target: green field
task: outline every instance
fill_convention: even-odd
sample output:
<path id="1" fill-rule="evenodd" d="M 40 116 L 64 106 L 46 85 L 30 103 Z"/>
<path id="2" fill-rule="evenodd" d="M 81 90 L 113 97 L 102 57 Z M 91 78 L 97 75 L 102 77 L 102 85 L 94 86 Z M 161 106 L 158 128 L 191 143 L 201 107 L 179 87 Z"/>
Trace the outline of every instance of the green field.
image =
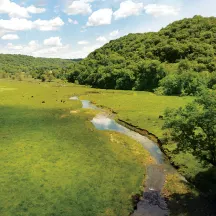
<path id="1" fill-rule="evenodd" d="M 4 80 L 0 80 L 0 135 L 1 139 L 0 152 L 0 170 L 1 174 L 0 181 L 1 186 L 0 201 L 0 216 L 36 215 L 91 216 L 91 215 L 122 216 L 128 215 L 133 209 L 131 199 L 132 195 L 137 193 L 141 190 L 145 176 L 145 169 L 147 164 L 152 163 L 149 155 L 139 144 L 125 136 L 112 132 L 97 131 L 90 122 L 96 111 L 81 109 L 81 102 L 68 100 L 72 96 L 78 95 L 82 99 L 88 99 L 99 105 L 109 108 L 117 112 L 116 117 L 148 130 L 160 138 L 164 138 L 162 128 L 163 122 L 159 117 L 167 107 L 175 108 L 183 106 L 194 99 L 193 97 L 157 96 L 153 93 L 125 91 L 101 90 L 61 82 L 45 83 L 40 83 L 36 81 L 23 82 Z M 172 155 L 172 161 L 180 167 L 180 172 L 190 179 L 198 173 L 205 170 L 199 162 L 189 154 Z M 198 196 L 190 188 L 177 180 L 173 188 L 175 177 L 168 177 L 163 193 L 176 200 L 172 195 L 184 196 L 188 194 Z M 163 146 L 168 153 L 174 145 Z M 175 207 L 171 211 L 176 214 Z"/>
<path id="2" fill-rule="evenodd" d="M 175 108 L 186 105 L 187 103 L 192 101 L 193 97 L 164 96 L 158 96 L 152 93 L 148 92 L 121 91 L 105 90 L 103 91 L 99 90 L 98 94 L 94 93 L 90 93 L 87 95 L 81 97 L 85 99 L 88 99 L 97 104 L 113 109 L 117 113 L 117 117 L 126 121 L 134 125 L 138 126 L 147 130 L 161 138 L 162 138 L 163 134 L 161 128 L 163 124 L 163 120 L 159 119 L 159 116 L 162 115 L 167 107 L 171 108 Z"/>
<path id="3" fill-rule="evenodd" d="M 160 140 L 164 138 L 162 127 L 165 120 L 159 119 L 160 114 L 162 117 L 166 108 L 177 108 L 181 106 L 184 106 L 188 103 L 193 101 L 194 97 L 165 96 L 158 96 L 152 93 L 148 92 L 119 91 L 107 90 L 101 91 L 101 90 L 96 93 L 89 93 L 86 95 L 82 96 L 82 98 L 90 100 L 97 104 L 110 108 L 117 113 L 116 117 L 147 130 L 152 133 L 156 135 Z M 171 161 L 178 167 L 180 172 L 189 179 L 192 180 L 200 172 L 207 170 L 203 165 L 199 162 L 189 153 L 172 154 L 172 150 L 174 150 L 176 146 L 175 144 L 169 144 L 167 145 L 163 145 L 163 148 L 171 158 Z"/>
<path id="4" fill-rule="evenodd" d="M 146 92 L 118 91 L 106 90 L 104 91 L 98 91 L 98 93 L 89 93 L 86 95 L 82 96 L 82 98 L 91 100 L 98 105 L 104 106 L 116 112 L 116 117 L 147 130 L 160 138 L 161 140 L 165 137 L 162 128 L 164 121 L 158 117 L 164 114 L 165 108 L 177 108 L 181 106 L 184 106 L 188 103 L 193 101 L 194 97 L 163 96 L 158 96 L 152 93 Z M 212 166 L 206 166 L 195 158 L 193 155 L 188 152 L 185 153 L 181 152 L 175 155 L 172 151 L 176 149 L 176 144 L 169 143 L 161 145 L 163 149 L 170 158 L 170 160 L 178 169 L 178 171 L 195 185 L 203 192 L 207 194 L 215 191 L 215 169 L 209 168 Z M 205 198 L 200 197 L 200 194 L 196 191 L 192 185 L 184 185 L 179 179 L 174 176 L 168 176 L 165 186 L 164 191 L 165 196 L 170 198 L 169 207 L 171 211 L 171 215 L 197 215 L 200 210 L 200 215 L 206 215 L 208 210 L 202 207 L 210 205 L 205 203 Z M 199 208 L 197 208 L 197 203 L 199 203 Z"/>
<path id="5" fill-rule="evenodd" d="M 117 113 L 116 117 L 147 130 L 152 133 L 156 135 L 160 140 L 164 138 L 162 127 L 165 120 L 159 119 L 160 114 L 162 117 L 166 108 L 177 108 L 181 106 L 184 106 L 188 103 L 193 101 L 194 97 L 163 96 L 158 96 L 152 93 L 146 92 L 120 91 L 105 90 L 103 91 L 99 90 L 98 93 L 89 93 L 81 97 L 82 98 L 90 100 L 97 104 L 110 108 Z M 169 144 L 167 145 L 163 145 L 163 148 L 171 158 L 171 160 L 175 165 L 179 167 L 179 171 L 186 177 L 191 180 L 200 172 L 206 171 L 206 168 L 189 153 L 172 154 L 172 150 L 174 150 L 176 146 L 175 144 Z"/>
<path id="6" fill-rule="evenodd" d="M 112 216 L 127 215 L 132 211 L 131 196 L 139 191 L 145 177 L 145 167 L 149 162 L 149 156 L 140 145 L 126 137 L 113 133 L 97 131 L 89 121 L 94 114 L 87 110 L 82 110 L 80 101 L 71 101 L 67 98 L 73 95 L 82 94 L 90 89 L 76 86 L 71 84 L 26 82 L 5 81 L 0 80 L 0 135 L 1 139 L 0 152 L 0 183 L 1 187 L 0 196 L 0 216 L 48 215 L 81 216 L 103 215 Z"/>

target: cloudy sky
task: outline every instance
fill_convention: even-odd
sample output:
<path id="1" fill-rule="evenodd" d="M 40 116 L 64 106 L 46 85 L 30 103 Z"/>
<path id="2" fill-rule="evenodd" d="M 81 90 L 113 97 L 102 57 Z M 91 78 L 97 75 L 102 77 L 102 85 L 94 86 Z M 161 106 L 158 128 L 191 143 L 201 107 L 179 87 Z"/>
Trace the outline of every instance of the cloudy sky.
<path id="1" fill-rule="evenodd" d="M 39 57 L 79 58 L 87 56 L 90 52 L 111 40 L 115 39 L 130 33 L 156 31 L 173 21 L 187 17 L 192 17 L 197 14 L 205 16 L 216 16 L 216 0 L 0 0 L 0 53 L 5 53 L 24 54 Z"/>

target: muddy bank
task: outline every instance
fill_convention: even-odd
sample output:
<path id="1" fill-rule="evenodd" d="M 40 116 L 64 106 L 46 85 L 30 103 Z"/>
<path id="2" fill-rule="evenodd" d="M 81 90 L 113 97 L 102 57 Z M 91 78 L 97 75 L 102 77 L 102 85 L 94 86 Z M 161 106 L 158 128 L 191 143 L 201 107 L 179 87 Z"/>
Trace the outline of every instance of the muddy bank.
<path id="1" fill-rule="evenodd" d="M 147 137 L 151 140 L 159 145 L 160 148 L 162 145 L 162 143 L 160 139 L 154 134 L 145 129 L 141 128 L 138 126 L 132 125 L 132 124 L 125 121 L 119 118 L 116 121 L 123 126 L 133 131 L 138 133 L 143 136 Z M 113 115 L 117 115 L 118 113 L 112 109 L 108 107 L 101 105 L 96 104 L 98 103 L 92 102 L 90 103 L 93 104 L 103 110 L 107 110 L 105 111 L 112 113 Z M 163 150 L 162 148 L 161 150 Z"/>
<path id="2" fill-rule="evenodd" d="M 164 185 L 165 180 L 165 176 L 164 167 L 157 164 L 153 164 L 155 165 L 149 165 L 147 168 L 147 177 L 145 185 L 145 189 L 143 193 L 137 201 L 136 206 L 133 213 L 129 216 L 165 216 L 169 215 L 169 210 L 166 201 L 165 197 L 161 196 L 161 191 Z"/>
<path id="3" fill-rule="evenodd" d="M 134 131 L 142 135 L 147 137 L 151 140 L 159 145 L 159 148 L 162 144 L 162 143 L 160 139 L 154 134 L 153 134 L 147 130 L 145 129 L 143 129 L 137 126 L 135 126 L 121 119 L 117 119 L 117 122 L 122 125 L 128 128 L 129 129 Z"/>

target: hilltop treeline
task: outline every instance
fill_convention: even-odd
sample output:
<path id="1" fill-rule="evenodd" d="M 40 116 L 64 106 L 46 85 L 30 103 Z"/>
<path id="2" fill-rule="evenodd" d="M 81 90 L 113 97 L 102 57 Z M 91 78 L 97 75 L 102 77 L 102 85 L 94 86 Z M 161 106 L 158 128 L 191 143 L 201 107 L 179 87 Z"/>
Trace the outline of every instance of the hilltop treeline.
<path id="1" fill-rule="evenodd" d="M 192 95 L 198 92 L 203 88 L 216 88 L 216 17 L 205 18 L 200 16 L 195 17 L 175 22 L 162 29 L 158 32 L 153 32 L 141 34 L 130 34 L 119 39 L 112 41 L 91 53 L 87 58 L 76 64 L 68 77 L 69 82 L 77 82 L 95 87 L 108 89 L 139 90 L 155 91 L 160 94 L 165 94 L 170 95 L 177 94 Z"/>
<path id="2" fill-rule="evenodd" d="M 56 59 L 36 58 L 28 56 L 18 55 L 0 55 L 0 78 L 10 77 L 20 79 L 24 76 L 28 76 L 45 81 L 51 81 L 55 78 L 62 79 L 66 79 L 70 82 L 74 82 L 99 88 L 110 89 L 135 90 L 146 91 L 154 91 L 159 94 L 174 95 L 194 95 L 199 92 L 204 88 L 216 89 L 216 17 L 207 18 L 200 16 L 195 17 L 174 22 L 158 32 L 152 32 L 140 34 L 130 34 L 116 40 L 111 41 L 107 44 L 91 53 L 88 57 L 82 60 L 68 60 Z"/>
<path id="3" fill-rule="evenodd" d="M 27 77 L 30 76 L 37 79 L 41 79 L 44 81 L 50 81 L 55 78 L 62 79 L 63 79 L 68 76 L 67 75 L 74 67 L 75 62 L 80 61 L 78 60 L 69 60 L 57 59 L 39 58 L 35 58 L 30 56 L 20 55 L 0 54 L 0 77 L 3 78 L 9 78 L 7 77 L 22 79 L 23 76 Z"/>

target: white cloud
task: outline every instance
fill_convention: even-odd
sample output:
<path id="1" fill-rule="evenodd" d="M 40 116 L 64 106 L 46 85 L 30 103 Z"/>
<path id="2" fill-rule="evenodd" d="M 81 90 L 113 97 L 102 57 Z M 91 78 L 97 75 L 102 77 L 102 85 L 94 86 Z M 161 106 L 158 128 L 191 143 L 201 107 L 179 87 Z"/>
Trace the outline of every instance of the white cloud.
<path id="1" fill-rule="evenodd" d="M 38 46 L 38 42 L 34 40 L 31 41 L 27 44 L 31 47 L 37 47 Z"/>
<path id="2" fill-rule="evenodd" d="M 82 41 L 78 41 L 78 44 L 81 45 L 85 45 L 89 44 L 89 42 L 84 40 Z"/>
<path id="3" fill-rule="evenodd" d="M 15 34 L 8 34 L 4 35 L 0 38 L 3 40 L 15 40 L 19 39 L 19 36 Z"/>
<path id="4" fill-rule="evenodd" d="M 95 26 L 106 25 L 111 24 L 113 11 L 111 10 L 113 9 L 105 8 L 104 9 L 100 9 L 92 13 L 92 14 L 88 19 L 87 26 Z"/>
<path id="5" fill-rule="evenodd" d="M 122 2 L 121 1 L 120 8 L 118 10 L 113 13 L 115 19 L 117 20 L 119 19 L 128 17 L 134 15 L 139 15 L 143 10 L 143 5 L 144 7 L 143 3 L 136 3 L 130 0 Z"/>
<path id="6" fill-rule="evenodd" d="M 19 17 L 28 18 L 30 17 L 29 13 L 41 13 L 45 12 L 45 9 L 43 8 L 36 8 L 36 7 L 32 5 L 32 6 L 26 8 L 19 5 L 14 2 L 13 2 L 9 0 L 1 0 L 0 3 L 0 14 L 7 14 L 11 17 Z"/>
<path id="7" fill-rule="evenodd" d="M 89 53 L 102 46 L 102 44 L 100 43 L 92 44 L 83 46 L 83 47 L 77 49 L 73 49 L 73 47 L 69 44 L 62 44 L 62 46 L 47 46 L 43 44 L 37 43 L 39 42 L 33 40 L 26 44 L 26 45 L 22 44 L 14 45 L 16 44 L 9 43 L 5 46 L 1 44 L 0 45 L 0 51 L 1 53 L 10 54 L 17 54 L 30 55 L 36 57 L 60 58 L 69 59 L 78 58 L 82 58 L 86 57 Z"/>
<path id="8" fill-rule="evenodd" d="M 33 22 L 34 28 L 35 28 L 42 31 L 49 31 L 58 30 L 59 28 L 60 27 L 64 25 L 64 24 L 63 20 L 59 17 L 56 17 L 56 18 L 49 20 L 43 20 L 39 19 Z"/>
<path id="9" fill-rule="evenodd" d="M 177 8 L 173 6 L 167 5 L 151 4 L 144 6 L 144 8 L 146 13 L 152 15 L 156 17 L 163 16 L 168 16 L 172 15 L 175 16 L 179 14 L 180 10 L 180 8 Z"/>
<path id="10" fill-rule="evenodd" d="M 88 2 L 90 1 L 82 0 L 76 0 L 78 1 L 74 1 L 67 7 L 66 12 L 69 15 L 79 15 L 77 14 L 86 15 L 92 13 L 91 5 Z"/>
<path id="11" fill-rule="evenodd" d="M 116 31 L 112 31 L 110 34 L 111 37 L 115 37 L 119 35 L 119 30 L 114 30 Z"/>
<path id="12" fill-rule="evenodd" d="M 82 57 L 81 58 L 87 57 L 88 54 L 101 47 L 101 44 L 92 44 L 94 45 L 85 46 L 81 49 L 83 50 L 73 52 L 70 54 L 76 58 Z"/>
<path id="13" fill-rule="evenodd" d="M 106 43 L 104 42 L 108 42 L 107 41 L 106 37 L 100 36 L 96 38 L 96 41 Z"/>
<path id="14" fill-rule="evenodd" d="M 61 39 L 60 37 L 51 37 L 49 38 L 44 40 L 44 45 L 47 46 L 51 46 L 55 47 L 62 46 Z"/>
<path id="15" fill-rule="evenodd" d="M 42 48 L 33 52 L 33 55 L 36 57 L 42 57 L 57 58 L 63 54 L 64 52 L 68 52 L 68 46 L 63 46 L 59 47 L 56 47 Z"/>
<path id="16" fill-rule="evenodd" d="M 30 6 L 25 9 L 30 13 L 35 14 L 43 13 L 47 10 L 44 8 L 38 8 L 33 5 Z"/>
<path id="17" fill-rule="evenodd" d="M 18 50 L 19 51 L 23 49 L 23 46 L 19 45 L 15 45 L 15 47 L 12 43 L 8 43 L 7 46 L 8 49 L 13 50 Z"/>
<path id="18" fill-rule="evenodd" d="M 5 20 L 1 19 L 0 22 L 0 30 L 13 31 L 18 31 L 29 30 L 33 28 L 33 22 L 29 20 L 25 19 L 13 18 L 9 20 Z"/>
<path id="19" fill-rule="evenodd" d="M 73 20 L 70 18 L 68 18 L 68 22 L 75 25 L 79 24 L 77 20 Z"/>
<path id="20" fill-rule="evenodd" d="M 68 46 L 45 46 L 41 44 L 40 44 L 36 41 L 31 41 L 26 45 L 13 45 L 12 43 L 8 43 L 6 47 L 1 47 L 1 51 L 2 53 L 13 54 L 18 54 L 31 55 L 37 57 L 59 57 L 60 53 L 67 52 L 69 51 Z"/>
<path id="21" fill-rule="evenodd" d="M 88 54 L 101 46 L 101 44 L 95 44 L 87 46 L 82 47 L 82 48 L 77 50 L 73 50 L 72 46 L 67 44 L 68 45 L 56 46 L 58 47 L 52 46 L 45 46 L 42 44 L 40 44 L 36 41 L 31 41 L 26 45 L 15 45 L 11 43 L 10 43 L 5 46 L 0 45 L 0 47 L 1 53 L 10 54 L 20 54 L 29 55 L 37 57 L 61 58 L 67 59 L 78 58 L 83 58 L 87 56 Z"/>
<path id="22" fill-rule="evenodd" d="M 0 31 L 7 31 L 11 32 L 12 31 L 22 31 L 26 30 L 37 29 L 41 31 L 49 31 L 58 30 L 59 28 L 60 27 L 64 25 L 64 23 L 60 17 L 57 17 L 51 20 L 41 20 L 39 19 L 35 21 L 31 21 L 26 19 L 14 18 L 13 18 L 9 20 L 5 20 L 1 19 L 0 22 Z"/>

